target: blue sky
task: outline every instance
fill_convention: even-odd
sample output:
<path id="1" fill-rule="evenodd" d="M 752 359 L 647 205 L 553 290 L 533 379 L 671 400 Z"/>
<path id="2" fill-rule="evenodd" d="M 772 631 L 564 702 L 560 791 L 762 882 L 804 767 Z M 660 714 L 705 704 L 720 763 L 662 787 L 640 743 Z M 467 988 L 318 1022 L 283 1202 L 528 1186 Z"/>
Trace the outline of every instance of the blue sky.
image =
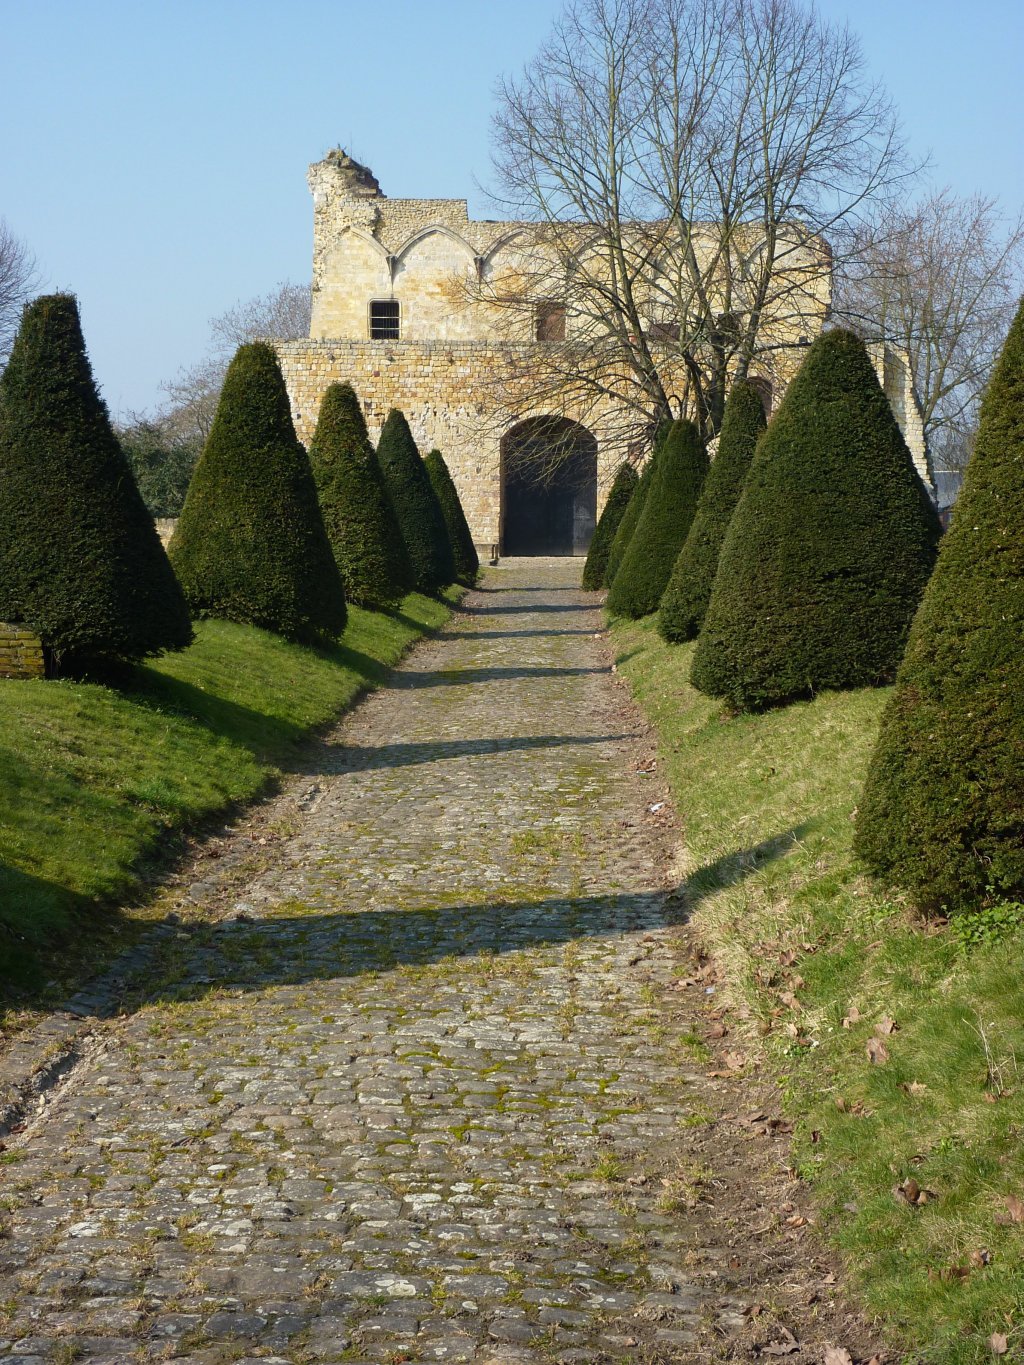
<path id="1" fill-rule="evenodd" d="M 496 79 L 529 59 L 561 7 L 560 0 L 397 0 L 376 6 L 345 0 L 0 0 L 4 56 L 0 96 L 0 215 L 35 250 L 47 288 L 70 288 L 79 295 L 90 353 L 105 396 L 115 413 L 160 403 L 159 383 L 204 354 L 209 317 L 284 280 L 305 280 L 310 270 L 312 212 L 304 178 L 306 166 L 339 142 L 373 167 L 385 192 L 398 197 L 469 197 L 472 212 L 488 212 L 474 185 L 487 181 L 489 121 Z M 997 195 L 1014 212 L 1024 203 L 1024 84 L 1024 6 L 1017 0 L 819 0 L 826 17 L 849 22 L 862 38 L 870 70 L 889 86 L 916 154 L 932 153 L 936 182 Z"/>

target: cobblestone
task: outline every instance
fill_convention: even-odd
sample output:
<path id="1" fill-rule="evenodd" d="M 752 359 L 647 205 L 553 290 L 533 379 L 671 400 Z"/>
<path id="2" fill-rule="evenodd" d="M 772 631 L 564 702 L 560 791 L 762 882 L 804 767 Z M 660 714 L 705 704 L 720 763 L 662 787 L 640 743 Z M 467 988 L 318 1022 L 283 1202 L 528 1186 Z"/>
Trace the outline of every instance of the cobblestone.
<path id="1" fill-rule="evenodd" d="M 40 1120 L 4 1156 L 5 1239 L 0 1242 L 0 1363 L 94 1361 L 480 1362 L 690 1360 L 715 1319 L 744 1312 L 720 1259 L 699 1262 L 717 1235 L 694 1192 L 707 1174 L 694 1168 L 693 1135 L 706 1120 L 707 1082 L 686 1043 L 679 1015 L 677 937 L 663 894 L 672 827 L 649 813 L 652 789 L 635 776 L 636 714 L 611 682 L 592 598 L 578 592 L 578 564 L 524 561 L 492 572 L 441 638 L 420 646 L 382 689 L 344 720 L 324 747 L 268 863 L 220 923 L 187 922 L 166 937 L 145 996 L 127 1016 L 100 1024 L 95 1045 Z"/>

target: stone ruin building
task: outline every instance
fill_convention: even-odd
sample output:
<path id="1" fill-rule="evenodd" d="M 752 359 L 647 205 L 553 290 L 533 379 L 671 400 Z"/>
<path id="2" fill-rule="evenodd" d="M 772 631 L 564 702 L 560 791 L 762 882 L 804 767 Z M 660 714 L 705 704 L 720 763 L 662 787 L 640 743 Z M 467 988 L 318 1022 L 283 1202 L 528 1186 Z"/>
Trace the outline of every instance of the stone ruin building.
<path id="1" fill-rule="evenodd" d="M 572 337 L 573 323 L 565 308 L 538 300 L 535 313 L 510 332 L 508 318 L 486 300 L 502 279 L 523 275 L 524 253 L 530 250 L 531 224 L 469 219 L 466 199 L 391 199 L 384 195 L 371 171 L 337 150 L 309 168 L 308 181 L 315 202 L 311 338 L 278 344 L 299 439 L 310 441 L 323 393 L 332 382 L 350 382 L 361 400 L 374 441 L 390 408 L 402 408 L 423 454 L 435 446 L 443 452 L 457 486 L 476 544 L 486 554 L 585 554 L 599 510 L 623 455 L 622 444 L 611 439 L 614 412 L 590 409 L 582 419 L 569 397 L 508 408 L 516 374 L 551 343 Z M 831 283 L 818 255 L 799 316 L 781 321 L 772 375 L 756 375 L 772 408 L 802 360 L 802 348 L 819 333 L 828 316 Z M 891 349 L 877 347 L 872 358 L 926 485 L 930 486 L 921 424 L 907 366 Z M 569 458 L 544 462 L 544 445 L 556 439 L 563 443 Z M 545 477 L 531 473 L 533 458 Z"/>

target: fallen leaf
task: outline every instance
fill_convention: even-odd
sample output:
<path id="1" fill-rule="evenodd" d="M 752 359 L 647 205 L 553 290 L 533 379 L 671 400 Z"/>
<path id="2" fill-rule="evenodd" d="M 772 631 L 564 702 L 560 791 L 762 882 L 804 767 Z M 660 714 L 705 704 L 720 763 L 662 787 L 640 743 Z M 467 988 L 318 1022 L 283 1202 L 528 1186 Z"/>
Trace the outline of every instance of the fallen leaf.
<path id="1" fill-rule="evenodd" d="M 952 1282 L 965 1279 L 970 1275 L 970 1267 L 963 1265 L 953 1265 L 937 1271 L 929 1267 L 928 1276 L 929 1281 Z"/>
<path id="2" fill-rule="evenodd" d="M 843 1113 L 847 1112 L 847 1104 L 844 1098 L 840 1096 L 835 1096 L 834 1103 L 836 1108 L 839 1112 Z"/>
<path id="3" fill-rule="evenodd" d="M 829 1347 L 825 1352 L 824 1361 L 824 1365 L 853 1365 L 852 1357 L 846 1348 Z"/>
<path id="4" fill-rule="evenodd" d="M 883 1040 L 877 1037 L 873 1037 L 868 1042 L 866 1046 L 866 1053 L 870 1062 L 875 1065 L 881 1065 L 887 1062 L 889 1058 L 888 1050 Z"/>
<path id="5" fill-rule="evenodd" d="M 842 1027 L 847 1030 L 854 1024 L 858 1023 L 861 1018 L 860 1012 L 856 1006 L 852 1006 L 847 1014 L 842 1021 Z"/>
<path id="6" fill-rule="evenodd" d="M 793 991 L 787 990 L 780 994 L 780 1000 L 792 1010 L 799 1011 L 802 1007 Z"/>
<path id="7" fill-rule="evenodd" d="M 714 1025 L 707 1030 L 708 1036 L 713 1039 L 720 1039 L 724 1037 L 728 1034 L 728 1029 L 723 1025 L 719 1023 Z"/>
<path id="8" fill-rule="evenodd" d="M 913 1177 L 909 1177 L 901 1183 L 893 1188 L 893 1193 L 896 1198 L 912 1206 L 921 1206 L 933 1200 L 937 1197 L 933 1191 L 922 1188 Z"/>
<path id="9" fill-rule="evenodd" d="M 991 1263 L 991 1252 L 983 1248 L 970 1252 L 969 1259 L 973 1267 L 981 1269 Z"/>
<path id="10" fill-rule="evenodd" d="M 736 1071 L 742 1070 L 747 1065 L 747 1060 L 744 1054 L 733 1051 L 727 1053 L 725 1057 L 726 1066 L 731 1070 Z"/>
<path id="11" fill-rule="evenodd" d="M 1018 1197 L 1014 1195 L 1010 1195 L 1005 1198 L 1006 1205 L 1012 1223 L 1020 1223 L 1024 1222 L 1024 1202 Z"/>
<path id="12" fill-rule="evenodd" d="M 792 950 L 787 950 L 779 955 L 779 962 L 784 967 L 790 967 L 795 963 L 797 956 L 796 952 Z"/>
<path id="13" fill-rule="evenodd" d="M 876 1033 L 886 1036 L 888 1036 L 898 1030 L 899 1026 L 897 1022 L 888 1016 L 884 1016 L 876 1027 Z"/>
<path id="14" fill-rule="evenodd" d="M 784 1340 L 764 1346 L 761 1351 L 762 1354 L 774 1356 L 786 1356 L 797 1352 L 801 1349 L 793 1333 L 783 1326 L 778 1329 L 783 1335 Z"/>
<path id="15" fill-rule="evenodd" d="M 793 1215 L 785 1219 L 786 1225 L 792 1227 L 799 1228 L 807 1225 L 808 1219 L 801 1215 Z"/>
<path id="16" fill-rule="evenodd" d="M 988 1345 L 991 1351 L 995 1355 L 1003 1355 L 1007 1353 L 1008 1349 L 1008 1339 L 1006 1335 L 1001 1333 L 993 1332 L 988 1340 Z"/>

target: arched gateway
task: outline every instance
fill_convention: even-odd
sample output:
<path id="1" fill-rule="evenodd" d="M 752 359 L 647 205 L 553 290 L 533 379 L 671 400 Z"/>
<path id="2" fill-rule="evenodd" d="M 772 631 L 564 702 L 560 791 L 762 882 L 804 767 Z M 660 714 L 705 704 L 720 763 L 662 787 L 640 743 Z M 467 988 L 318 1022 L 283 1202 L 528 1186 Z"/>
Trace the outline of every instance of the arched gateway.
<path id="1" fill-rule="evenodd" d="M 589 430 L 569 419 L 553 416 L 530 417 L 512 428 L 501 441 L 501 553 L 505 555 L 542 555 L 561 556 L 586 555 L 595 527 L 597 504 L 597 441 Z"/>

